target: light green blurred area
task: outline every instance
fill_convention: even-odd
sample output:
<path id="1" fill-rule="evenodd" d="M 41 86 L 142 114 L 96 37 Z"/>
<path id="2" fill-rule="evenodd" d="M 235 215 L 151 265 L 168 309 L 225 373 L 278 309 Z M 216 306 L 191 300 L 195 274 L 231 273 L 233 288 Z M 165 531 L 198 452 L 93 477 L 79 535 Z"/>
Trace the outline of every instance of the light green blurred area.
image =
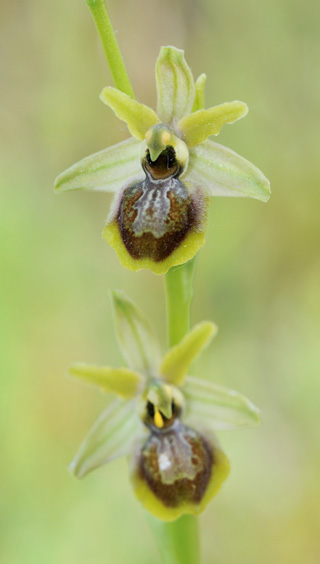
<path id="1" fill-rule="evenodd" d="M 320 409 L 319 298 L 320 259 L 319 248 L 319 116 L 320 83 L 319 62 L 319 8 L 313 0 L 234 1 L 187 0 L 111 1 L 110 12 L 138 99 L 155 107 L 154 63 L 162 43 L 184 48 L 194 74 L 208 73 L 207 104 L 212 105 L 238 98 L 249 103 L 249 116 L 234 125 L 225 127 L 218 140 L 255 163 L 270 178 L 273 192 L 269 204 L 246 200 L 215 199 L 211 205 L 207 243 L 198 260 L 192 321 L 211 318 L 219 325 L 219 335 L 196 367 L 198 375 L 243 392 L 261 407 L 263 424 L 259 429 L 218 435 L 232 463 L 231 477 L 201 518 L 204 564 L 319 564 L 320 556 L 319 413 Z M 137 301 L 153 322 L 165 350 L 166 342 L 163 279 L 144 271 L 135 274 L 124 270 L 100 236 L 110 203 L 109 195 L 80 193 L 52 194 L 54 176 L 78 159 L 127 137 L 126 129 L 99 100 L 98 94 L 111 81 L 85 0 L 21 1 L 1 4 L 1 102 L 0 106 L 1 158 L 0 254 L 1 268 L 0 323 L 1 386 L 0 403 L 0 558 L 1 564 L 124 564 L 161 563 L 143 511 L 130 490 L 125 459 L 117 461 L 77 483 L 67 472 L 67 466 L 85 433 L 108 401 L 101 394 L 65 377 L 68 365 L 75 361 L 116 365 L 121 361 L 113 332 L 108 289 L 121 288 Z"/>

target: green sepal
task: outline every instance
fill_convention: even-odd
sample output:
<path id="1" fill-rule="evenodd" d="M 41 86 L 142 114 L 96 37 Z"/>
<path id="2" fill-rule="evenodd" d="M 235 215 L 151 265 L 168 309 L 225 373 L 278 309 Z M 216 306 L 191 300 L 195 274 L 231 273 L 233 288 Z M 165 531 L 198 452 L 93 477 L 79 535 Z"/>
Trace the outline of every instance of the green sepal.
<path id="1" fill-rule="evenodd" d="M 136 396 L 143 382 L 141 375 L 127 368 L 112 368 L 104 366 L 93 366 L 78 363 L 70 367 L 69 374 L 78 378 L 83 381 L 98 387 L 104 392 L 113 393 L 124 399 L 130 399 Z"/>
<path id="2" fill-rule="evenodd" d="M 195 83 L 195 98 L 194 103 L 192 108 L 192 112 L 195 112 L 204 108 L 205 98 L 205 87 L 207 78 L 206 74 L 202 73 L 197 79 Z"/>
<path id="3" fill-rule="evenodd" d="M 195 89 L 193 77 L 191 71 L 184 58 L 184 51 L 171 46 L 161 47 L 156 64 L 157 109 L 157 112 L 162 123 L 169 124 L 174 124 L 191 111 L 194 102 L 195 94 Z"/>
<path id="4" fill-rule="evenodd" d="M 159 122 L 159 120 L 155 112 L 147 106 L 136 101 L 126 94 L 112 87 L 106 87 L 100 95 L 100 99 L 113 110 L 117 117 L 126 123 L 131 134 L 136 138 L 140 140 L 143 140 L 147 131 L 154 125 Z"/>
<path id="5" fill-rule="evenodd" d="M 81 478 L 93 470 L 109 462 L 114 459 L 129 453 L 133 444 L 140 432 L 141 428 L 141 422 L 137 416 L 134 402 L 131 402 L 115 399 L 101 415 L 94 425 L 81 445 L 78 452 L 69 466 L 70 471 L 75 477 Z"/>
<path id="6" fill-rule="evenodd" d="M 193 377 L 188 376 L 185 380 L 182 390 L 181 390 L 186 400 L 187 410 L 185 415 L 187 423 L 193 421 L 202 425 L 210 430 L 218 430 L 235 429 L 248 426 L 255 426 L 260 423 L 259 410 L 248 398 L 237 392 Z"/>
<path id="7" fill-rule="evenodd" d="M 230 149 L 225 147 L 208 139 L 206 142 L 191 149 L 190 153 L 188 169 L 188 180 L 195 185 L 200 185 L 208 195 L 215 196 L 242 197 L 251 197 L 266 202 L 270 196 L 270 182 L 257 167 Z"/>
<path id="8" fill-rule="evenodd" d="M 185 141 L 189 148 L 202 143 L 211 135 L 218 135 L 222 126 L 226 124 L 230 124 L 245 116 L 248 112 L 248 108 L 245 103 L 238 101 L 231 102 L 228 102 L 215 106 L 209 109 L 202 109 L 185 116 L 181 119 L 177 125 L 178 130 L 181 132 L 183 140 Z"/>
<path id="9" fill-rule="evenodd" d="M 73 190 L 84 190 L 114 192 L 120 189 L 127 184 L 129 179 L 142 179 L 144 175 L 141 168 L 140 157 L 140 147 L 141 143 L 135 139 L 131 138 L 118 144 L 112 146 L 94 154 L 84 158 L 67 169 L 58 176 L 55 181 L 54 187 L 57 192 Z"/>
<path id="10" fill-rule="evenodd" d="M 158 342 L 147 319 L 139 308 L 121 291 L 113 291 L 111 294 L 114 316 L 114 322 L 118 343 L 123 356 L 130 369 L 136 370 L 147 376 L 155 376 L 160 362 L 160 352 Z"/>
<path id="11" fill-rule="evenodd" d="M 210 342 L 217 332 L 217 326 L 211 322 L 202 322 L 197 325 L 175 346 L 170 349 L 162 360 L 160 371 L 163 378 L 166 382 L 179 386 L 182 384 L 188 372 L 190 365 L 194 360 Z"/>

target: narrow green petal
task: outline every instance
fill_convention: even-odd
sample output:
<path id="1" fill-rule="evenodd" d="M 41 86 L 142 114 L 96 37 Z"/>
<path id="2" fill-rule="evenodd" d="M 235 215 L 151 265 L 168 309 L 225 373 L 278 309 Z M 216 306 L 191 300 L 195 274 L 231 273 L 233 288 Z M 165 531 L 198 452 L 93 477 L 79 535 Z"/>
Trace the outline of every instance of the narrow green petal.
<path id="1" fill-rule="evenodd" d="M 156 114 L 151 108 L 132 99 L 131 97 L 117 89 L 112 87 L 105 87 L 100 96 L 100 99 L 114 111 L 117 117 L 126 123 L 131 134 L 139 140 L 143 140 L 147 131 L 154 125 L 159 122 L 159 120 Z"/>
<path id="2" fill-rule="evenodd" d="M 205 94 L 205 87 L 207 78 L 206 74 L 202 73 L 197 79 L 195 83 L 195 98 L 194 103 L 192 108 L 192 112 L 195 112 L 204 108 Z"/>
<path id="3" fill-rule="evenodd" d="M 230 149 L 208 140 L 203 144 L 197 146 L 190 150 L 190 155 L 188 168 L 186 179 L 196 186 L 199 185 L 206 191 L 208 195 L 217 196 L 242 197 L 251 197 L 266 202 L 270 196 L 270 182 L 257 167 Z"/>
<path id="4" fill-rule="evenodd" d="M 178 386 L 182 384 L 188 371 L 190 365 L 193 361 L 210 342 L 217 332 L 217 328 L 212 322 L 202 322 L 194 327 L 181 341 L 179 344 L 170 349 L 163 359 L 161 366 L 161 375 L 167 382 Z"/>
<path id="5" fill-rule="evenodd" d="M 122 188 L 130 179 L 141 178 L 145 177 L 141 169 L 140 156 L 140 150 L 141 142 L 131 138 L 116 145 L 112 146 L 90 156 L 84 158 L 63 172 L 56 178 L 54 187 L 57 192 L 72 190 L 82 190 L 114 192 Z"/>
<path id="6" fill-rule="evenodd" d="M 126 368 L 118 368 L 116 369 L 104 366 L 100 367 L 83 364 L 75 364 L 70 367 L 69 374 L 98 387 L 104 392 L 109 392 L 117 394 L 120 398 L 127 399 L 135 397 L 139 390 L 143 381 L 142 377 L 138 373 Z"/>
<path id="7" fill-rule="evenodd" d="M 232 429 L 249 426 L 255 426 L 260 422 L 258 409 L 249 399 L 235 391 L 215 385 L 211 383 L 188 376 L 185 381 L 182 391 L 185 398 L 187 407 L 186 418 L 187 423 L 190 419 L 201 423 L 210 430 L 228 429 Z"/>
<path id="8" fill-rule="evenodd" d="M 157 112 L 160 118 L 161 122 L 168 124 L 174 124 L 191 111 L 194 102 L 195 94 L 195 89 L 193 77 L 191 71 L 184 58 L 184 51 L 170 46 L 161 48 L 156 64 L 157 106 Z"/>
<path id="9" fill-rule="evenodd" d="M 148 376 L 156 375 L 160 360 L 160 355 L 159 346 L 148 321 L 140 309 L 121 291 L 115 291 L 111 293 L 113 307 L 115 328 L 118 341 L 121 352 L 129 367 Z"/>
<path id="10" fill-rule="evenodd" d="M 225 103 L 205 110 L 203 109 L 187 115 L 180 120 L 177 126 L 189 148 L 204 142 L 211 135 L 218 135 L 223 125 L 232 123 L 245 116 L 248 112 L 248 108 L 245 103 L 238 101 L 232 101 L 234 102 Z"/>
<path id="11" fill-rule="evenodd" d="M 79 450 L 69 467 L 70 472 L 77 478 L 82 478 L 91 471 L 109 462 L 114 459 L 129 453 L 141 429 L 141 423 L 135 411 L 135 403 L 116 399 L 108 407 L 101 415 L 81 445 Z"/>

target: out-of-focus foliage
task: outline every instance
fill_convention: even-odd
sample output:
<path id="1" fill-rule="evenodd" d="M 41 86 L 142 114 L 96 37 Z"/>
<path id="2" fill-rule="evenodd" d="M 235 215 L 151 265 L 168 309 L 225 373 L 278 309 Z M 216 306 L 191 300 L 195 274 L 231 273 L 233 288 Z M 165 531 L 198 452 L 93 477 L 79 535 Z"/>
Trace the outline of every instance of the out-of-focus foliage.
<path id="1" fill-rule="evenodd" d="M 215 199 L 211 204 L 207 243 L 198 260 L 192 322 L 211 317 L 221 329 L 213 345 L 197 364 L 197 374 L 243 392 L 262 408 L 263 427 L 244 433 L 225 433 L 220 437 L 232 464 L 232 473 L 222 492 L 201 517 L 205 564 L 270 564 L 316 564 L 320 561 L 319 410 L 320 385 L 319 370 L 320 265 L 319 244 L 320 179 L 318 145 L 320 84 L 319 63 L 319 7 L 312 1 L 271 0 L 267 2 L 156 0 L 131 2 L 111 0 L 110 11 L 139 101 L 155 107 L 154 63 L 162 43 L 184 48 L 194 74 L 208 73 L 207 101 L 210 106 L 231 98 L 245 100 L 251 109 L 246 120 L 222 131 L 219 140 L 256 164 L 270 178 L 273 194 L 268 205 L 249 200 Z M 55 175 L 81 157 L 126 138 L 127 131 L 97 97 L 103 86 L 112 84 L 85 1 L 25 1 L 1 4 L 1 80 L 0 131 L 1 167 L 0 256 L 1 278 L 0 311 L 1 357 L 0 432 L 0 561 L 5 564 L 71 563 L 158 564 L 159 558 L 143 512 L 130 490 L 124 459 L 77 483 L 65 470 L 85 432 L 105 405 L 105 397 L 64 377 L 68 366 L 75 361 L 120 363 L 112 327 L 107 288 L 122 288 L 138 302 L 153 322 L 165 348 L 165 317 L 162 279 L 148 272 L 130 273 L 122 268 L 112 250 L 100 237 L 109 204 L 109 195 L 84 193 L 53 194 L 52 186 Z"/>

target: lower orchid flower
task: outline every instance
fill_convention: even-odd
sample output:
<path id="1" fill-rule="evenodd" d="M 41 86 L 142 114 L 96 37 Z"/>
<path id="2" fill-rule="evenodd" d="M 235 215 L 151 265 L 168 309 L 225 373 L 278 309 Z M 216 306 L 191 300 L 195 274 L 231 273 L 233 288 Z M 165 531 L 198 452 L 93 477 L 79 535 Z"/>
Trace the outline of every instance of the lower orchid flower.
<path id="1" fill-rule="evenodd" d="M 233 123 L 248 113 L 248 106 L 240 101 L 229 102 L 203 110 L 204 89 L 206 77 L 203 73 L 195 82 L 181 50 L 169 46 L 161 48 L 156 65 L 157 113 L 152 109 L 136 101 L 120 90 L 110 87 L 105 88 L 101 95 L 102 101 L 110 107 L 120 119 L 126 122 L 132 137 L 118 144 L 83 159 L 58 176 L 54 185 L 57 191 L 80 189 L 114 192 L 115 197 L 103 236 L 116 251 L 123 265 L 135 271 L 146 267 L 159 274 L 165 273 L 170 267 L 184 263 L 191 259 L 204 244 L 207 221 L 208 196 L 227 196 L 250 197 L 264 201 L 269 199 L 270 183 L 258 168 L 231 150 L 208 139 L 212 135 L 218 135 L 223 124 Z"/>
<path id="2" fill-rule="evenodd" d="M 75 364 L 70 369 L 70 374 L 99 387 L 103 391 L 117 395 L 102 414 L 84 441 L 70 466 L 70 470 L 76 477 L 81 478 L 93 470 L 123 455 L 129 455 L 130 475 L 136 496 L 147 510 L 159 519 L 171 522 L 186 513 L 199 514 L 218 491 L 229 472 L 229 462 L 213 434 L 214 430 L 232 429 L 259 423 L 258 410 L 248 399 L 238 393 L 188 375 L 190 364 L 210 342 L 218 329 L 212 322 L 203 322 L 197 325 L 175 346 L 170 349 L 161 361 L 158 343 L 147 320 L 139 309 L 121 292 L 113 292 L 112 297 L 116 332 L 119 346 L 127 367 L 115 368 Z"/>

